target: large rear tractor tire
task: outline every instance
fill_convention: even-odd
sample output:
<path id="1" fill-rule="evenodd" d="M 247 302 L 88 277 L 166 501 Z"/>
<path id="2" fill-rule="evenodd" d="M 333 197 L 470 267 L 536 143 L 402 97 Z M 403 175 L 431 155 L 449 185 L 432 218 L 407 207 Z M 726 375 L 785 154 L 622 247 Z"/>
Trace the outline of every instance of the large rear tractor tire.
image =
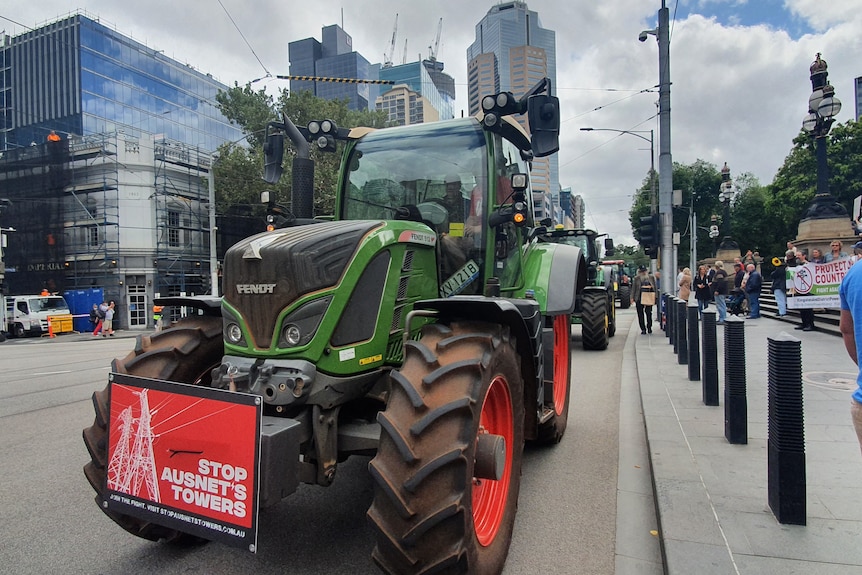
<path id="1" fill-rule="evenodd" d="M 553 411 L 549 419 L 540 424 L 536 442 L 542 444 L 557 444 L 562 438 L 566 429 L 569 410 L 571 383 L 571 374 L 570 319 L 568 315 L 558 315 L 553 319 L 554 337 L 554 344 L 552 352 L 552 363 L 548 361 L 549 355 L 545 354 L 545 370 L 552 370 L 553 378 L 552 389 L 548 389 L 547 376 L 546 381 L 544 409 Z"/>
<path id="2" fill-rule="evenodd" d="M 620 307 L 622 309 L 626 309 L 630 308 L 631 304 L 631 285 L 622 285 L 619 287 Z"/>
<path id="3" fill-rule="evenodd" d="M 609 316 L 607 306 L 607 299 L 604 292 L 598 291 L 588 291 L 583 294 L 582 303 L 582 341 L 584 350 L 605 350 L 608 346 L 608 328 Z"/>
<path id="4" fill-rule="evenodd" d="M 223 355 L 222 322 L 221 317 L 195 316 L 178 321 L 173 327 L 151 335 L 138 335 L 135 350 L 122 359 L 116 359 L 111 363 L 113 372 L 190 384 L 209 386 L 211 382 L 210 371 L 219 364 Z M 165 540 L 173 543 L 184 544 L 199 542 L 199 538 L 127 515 L 109 511 L 103 506 L 107 496 L 108 430 L 111 415 L 110 409 L 110 384 L 102 390 L 95 392 L 92 397 L 95 410 L 95 419 L 93 425 L 83 430 L 84 441 L 92 460 L 83 467 L 85 475 L 96 492 L 96 503 L 111 519 L 132 534 L 152 541 Z"/>
<path id="5" fill-rule="evenodd" d="M 407 343 L 403 368 L 392 373 L 392 389 L 386 410 L 377 415 L 382 431 L 378 451 L 368 467 L 375 482 L 375 496 L 367 515 L 377 531 L 373 559 L 383 571 L 391 575 L 463 574 L 494 575 L 501 573 L 511 541 L 520 484 L 524 413 L 522 379 L 515 342 L 506 327 L 478 322 L 426 325 L 420 340 Z"/>

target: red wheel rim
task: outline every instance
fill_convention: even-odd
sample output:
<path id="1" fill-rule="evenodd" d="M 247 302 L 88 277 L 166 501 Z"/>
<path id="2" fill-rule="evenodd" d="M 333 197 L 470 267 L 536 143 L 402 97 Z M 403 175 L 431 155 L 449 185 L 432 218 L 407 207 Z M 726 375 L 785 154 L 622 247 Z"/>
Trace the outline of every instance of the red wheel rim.
<path id="1" fill-rule="evenodd" d="M 482 406 L 479 433 L 488 433 L 502 436 L 505 440 L 505 467 L 501 480 L 497 481 L 487 479 L 473 480 L 472 503 L 474 527 L 478 541 L 483 546 L 488 546 L 493 542 L 501 525 L 507 502 L 511 476 L 514 435 L 513 410 L 508 385 L 504 377 L 498 376 L 491 383 Z"/>
<path id="2" fill-rule="evenodd" d="M 557 315 L 554 321 L 554 368 L 553 391 L 554 407 L 556 415 L 562 415 L 566 402 L 568 386 L 567 381 L 569 377 L 570 331 L 569 317 L 565 315 Z"/>

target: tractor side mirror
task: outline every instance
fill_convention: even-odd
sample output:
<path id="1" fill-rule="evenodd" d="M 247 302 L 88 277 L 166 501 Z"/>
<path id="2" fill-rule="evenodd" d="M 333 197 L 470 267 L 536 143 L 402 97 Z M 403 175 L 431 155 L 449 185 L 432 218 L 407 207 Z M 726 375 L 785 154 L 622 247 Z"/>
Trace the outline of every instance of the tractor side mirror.
<path id="1" fill-rule="evenodd" d="M 559 150 L 560 114 L 559 111 L 559 98 L 545 94 L 537 94 L 528 97 L 528 120 L 530 128 L 533 154 L 536 158 L 547 156 Z"/>
<path id="2" fill-rule="evenodd" d="M 267 134 L 263 148 L 264 152 L 264 174 L 263 179 L 270 184 L 274 184 L 278 182 L 282 174 L 283 170 L 282 164 L 284 151 L 284 134 L 279 132 L 273 132 Z"/>
<path id="3" fill-rule="evenodd" d="M 614 255 L 615 250 L 612 238 L 605 238 L 604 242 L 605 250 L 605 257 L 609 257 Z"/>

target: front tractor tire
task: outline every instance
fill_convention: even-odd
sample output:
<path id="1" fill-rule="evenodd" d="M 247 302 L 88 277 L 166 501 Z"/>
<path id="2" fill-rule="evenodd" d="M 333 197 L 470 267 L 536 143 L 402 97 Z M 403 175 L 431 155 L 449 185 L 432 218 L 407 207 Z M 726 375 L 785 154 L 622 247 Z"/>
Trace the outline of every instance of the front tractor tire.
<path id="1" fill-rule="evenodd" d="M 151 336 L 138 335 L 135 350 L 122 359 L 116 359 L 111 363 L 113 372 L 177 382 L 209 386 L 211 382 L 210 371 L 220 363 L 223 353 L 222 324 L 221 317 L 193 316 L 179 321 L 172 327 Z M 109 511 L 103 505 L 107 498 L 108 430 L 110 419 L 110 384 L 102 390 L 95 392 L 92 397 L 95 410 L 95 419 L 93 425 L 83 430 L 83 438 L 92 460 L 83 467 L 85 475 L 96 492 L 96 504 L 116 523 L 132 534 L 152 541 L 165 540 L 172 543 L 185 544 L 201 541 L 197 537 L 164 527 L 127 515 Z"/>
<path id="2" fill-rule="evenodd" d="M 382 430 L 378 452 L 368 466 L 375 483 L 375 496 L 367 515 L 377 531 L 373 560 L 389 575 L 465 574 L 494 575 L 501 573 L 511 541 L 519 491 L 524 438 L 523 429 L 524 410 L 519 355 L 507 328 L 493 324 L 467 322 L 448 325 L 435 324 L 424 327 L 421 339 L 407 343 L 402 369 L 392 372 L 392 390 L 386 409 L 377 416 Z"/>
<path id="3" fill-rule="evenodd" d="M 582 341 L 584 350 L 605 350 L 609 343 L 609 316 L 606 293 L 596 290 L 584 292 L 582 298 Z"/>

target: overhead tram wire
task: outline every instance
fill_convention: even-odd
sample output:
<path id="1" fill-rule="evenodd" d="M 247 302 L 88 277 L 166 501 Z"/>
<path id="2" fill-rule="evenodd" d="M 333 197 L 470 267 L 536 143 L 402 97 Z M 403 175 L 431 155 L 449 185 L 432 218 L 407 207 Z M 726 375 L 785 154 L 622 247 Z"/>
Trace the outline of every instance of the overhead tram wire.
<path id="1" fill-rule="evenodd" d="M 256 53 L 254 49 L 251 45 L 242 31 L 236 23 L 230 13 L 227 9 L 222 2 L 222 0 L 218 0 L 219 4 L 223 9 L 225 13 L 238 32 L 249 48 L 251 52 L 259 63 L 266 74 L 264 77 L 271 77 L 271 74 Z"/>

